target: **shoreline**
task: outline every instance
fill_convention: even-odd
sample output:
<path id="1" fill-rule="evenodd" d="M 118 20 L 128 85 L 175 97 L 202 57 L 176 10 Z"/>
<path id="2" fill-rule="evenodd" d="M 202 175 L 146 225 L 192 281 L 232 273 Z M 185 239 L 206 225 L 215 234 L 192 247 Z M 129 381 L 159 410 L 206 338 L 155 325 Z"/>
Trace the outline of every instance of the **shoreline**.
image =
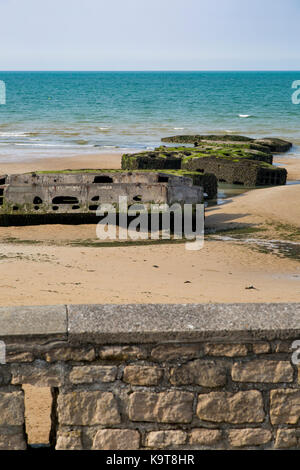
<path id="1" fill-rule="evenodd" d="M 7 173 L 39 171 L 75 169 L 120 169 L 123 152 L 100 152 L 102 153 L 80 154 L 75 154 L 70 156 L 54 157 L 34 158 L 18 162 L 9 162 L 11 161 L 0 162 L 0 173 Z M 274 163 L 285 167 L 288 172 L 288 181 L 295 181 L 300 180 L 300 156 L 298 157 L 283 155 L 278 155 L 274 154 Z M 134 152 L 133 148 L 130 153 Z M 140 150 L 136 149 L 137 153 Z"/>
<path id="2" fill-rule="evenodd" d="M 207 208 L 206 228 L 226 236 L 207 235 L 203 250 L 190 252 L 185 250 L 184 244 L 162 244 L 141 246 L 97 246 L 96 224 L 22 226 L 0 227 L 0 264 L 5 276 L 0 283 L 0 305 L 43 305 L 77 303 L 188 303 L 296 302 L 300 300 L 300 237 L 299 233 L 300 221 L 299 213 L 300 185 L 292 184 L 251 190 L 236 197 L 228 198 L 226 203 Z M 120 168 L 121 155 L 106 154 L 71 158 L 44 159 L 39 162 L 0 165 L 0 172 L 11 171 L 22 172 L 26 171 L 77 168 Z M 278 253 L 272 246 L 268 248 L 247 242 L 247 238 L 269 242 L 276 240 L 296 242 L 295 254 Z M 279 156 L 275 160 L 292 168 L 289 180 L 300 179 L 300 160 Z M 246 233 L 240 239 L 239 230 Z M 237 231 L 228 235 L 229 230 Z"/>

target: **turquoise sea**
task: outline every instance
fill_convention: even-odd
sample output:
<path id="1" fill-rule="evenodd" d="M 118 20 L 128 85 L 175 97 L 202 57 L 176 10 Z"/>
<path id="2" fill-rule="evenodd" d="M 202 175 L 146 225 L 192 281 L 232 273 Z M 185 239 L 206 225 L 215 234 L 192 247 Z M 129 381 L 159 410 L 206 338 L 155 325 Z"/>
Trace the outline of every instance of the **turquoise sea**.
<path id="1" fill-rule="evenodd" d="M 152 148 L 158 145 L 162 136 L 192 133 L 236 133 L 254 136 L 279 136 L 293 141 L 296 145 L 300 145 L 300 105 L 292 104 L 292 83 L 300 78 L 300 72 L 0 72 L 0 79 L 6 83 L 6 105 L 0 105 L 0 161 L 19 161 L 31 158 L 114 151 Z M 298 155 L 300 151 L 296 146 L 291 153 Z"/>

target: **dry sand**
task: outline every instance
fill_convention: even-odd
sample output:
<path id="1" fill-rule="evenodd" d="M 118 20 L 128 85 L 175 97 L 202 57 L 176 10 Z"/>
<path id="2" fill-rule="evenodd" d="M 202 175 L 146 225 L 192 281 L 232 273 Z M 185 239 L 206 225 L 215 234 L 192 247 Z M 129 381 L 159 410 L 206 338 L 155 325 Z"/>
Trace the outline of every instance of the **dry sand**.
<path id="1" fill-rule="evenodd" d="M 231 199 L 228 203 L 207 210 L 207 214 L 206 227 L 210 228 L 214 227 L 220 230 L 236 227 L 246 224 L 249 226 L 254 226 L 260 223 L 268 222 L 276 224 L 288 224 L 296 227 L 300 227 L 300 183 L 299 185 L 281 186 L 270 188 L 253 190 Z"/>
<path id="2" fill-rule="evenodd" d="M 72 169 L 95 169 L 99 168 L 104 169 L 119 169 L 121 165 L 121 158 L 122 154 L 118 153 L 107 154 L 105 153 L 100 153 L 102 154 L 80 155 L 69 157 L 43 158 L 16 163 L 4 162 L 6 163 L 0 163 L 0 174 L 6 174 L 26 172 L 37 171 L 42 171 Z"/>
<path id="3" fill-rule="evenodd" d="M 279 156 L 275 156 L 274 161 L 274 162 L 279 164 L 287 169 L 288 173 L 288 178 L 290 181 L 295 180 L 300 180 L 300 165 L 299 158 L 295 157 Z"/>

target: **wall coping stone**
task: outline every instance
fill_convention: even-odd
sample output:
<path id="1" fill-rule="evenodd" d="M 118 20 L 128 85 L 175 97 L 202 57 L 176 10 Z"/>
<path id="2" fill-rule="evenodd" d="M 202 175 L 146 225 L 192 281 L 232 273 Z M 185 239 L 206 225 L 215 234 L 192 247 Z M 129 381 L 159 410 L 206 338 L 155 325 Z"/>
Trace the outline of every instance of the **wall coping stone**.
<path id="1" fill-rule="evenodd" d="M 250 303 L 246 304 L 144 304 L 116 305 L 112 304 L 104 305 L 74 305 L 68 306 L 68 333 L 70 341 L 89 341 L 102 344 L 118 342 L 131 343 L 144 343 L 162 341 L 198 341 L 210 339 L 220 340 L 224 339 L 234 341 L 238 340 L 287 339 L 300 335 L 300 303 L 270 304 L 259 304 Z"/>
<path id="2" fill-rule="evenodd" d="M 13 337 L 34 337 L 59 335 L 66 336 L 70 343 L 82 343 L 91 342 L 99 344 L 126 343 L 141 343 L 183 341 L 187 342 L 208 340 L 221 341 L 242 341 L 282 339 L 300 338 L 300 303 L 266 303 L 262 304 L 250 303 L 246 304 L 125 304 L 82 305 L 32 306 L 0 307 L 0 338 Z"/>
<path id="3" fill-rule="evenodd" d="M 18 306 L 0 307 L 0 337 L 7 337 L 38 336 L 61 335 L 66 335 L 67 331 L 67 316 L 66 307 L 62 305 L 57 305 L 53 306 Z"/>

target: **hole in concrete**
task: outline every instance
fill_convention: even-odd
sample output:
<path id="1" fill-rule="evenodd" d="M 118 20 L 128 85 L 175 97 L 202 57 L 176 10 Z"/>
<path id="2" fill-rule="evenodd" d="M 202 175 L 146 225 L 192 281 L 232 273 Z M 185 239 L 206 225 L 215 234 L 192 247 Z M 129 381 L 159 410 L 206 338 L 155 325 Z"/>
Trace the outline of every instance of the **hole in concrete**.
<path id="1" fill-rule="evenodd" d="M 107 176 L 95 176 L 93 183 L 113 183 L 113 179 L 111 177 Z"/>
<path id="2" fill-rule="evenodd" d="M 39 210 L 41 208 L 38 206 L 34 206 L 34 207 L 35 210 Z"/>
<path id="3" fill-rule="evenodd" d="M 237 181 L 233 181 L 233 184 L 239 185 L 243 186 L 245 184 L 243 182 Z"/>
<path id="4" fill-rule="evenodd" d="M 57 389 L 52 389 L 48 387 L 41 387 L 25 384 L 22 387 L 24 392 L 25 412 L 25 429 L 28 439 L 28 445 L 33 448 L 40 448 L 54 446 L 55 444 L 56 426 L 57 421 L 56 414 Z"/>
<path id="5" fill-rule="evenodd" d="M 137 195 L 133 197 L 133 200 L 137 202 L 143 201 L 142 200 L 142 196 L 141 195 Z"/>
<path id="6" fill-rule="evenodd" d="M 99 201 L 99 196 L 95 196 L 90 200 L 95 201 Z"/>
<path id="7" fill-rule="evenodd" d="M 0 178 L 0 185 L 4 185 L 6 181 L 6 178 Z"/>
<path id="8" fill-rule="evenodd" d="M 72 205 L 72 210 L 76 210 L 80 208 L 80 206 L 78 205 L 74 205 L 73 207 Z"/>
<path id="9" fill-rule="evenodd" d="M 219 182 L 227 183 L 226 182 L 226 180 L 221 178 L 220 177 Z"/>
<path id="10" fill-rule="evenodd" d="M 54 206 L 51 208 L 55 211 L 59 209 L 59 207 L 58 206 Z"/>
<path id="11" fill-rule="evenodd" d="M 33 204 L 42 204 L 42 202 L 43 202 L 41 198 L 37 196 L 35 196 L 33 202 Z"/>
<path id="12" fill-rule="evenodd" d="M 168 183 L 169 179 L 168 177 L 164 176 L 158 176 L 158 183 Z"/>
<path id="13" fill-rule="evenodd" d="M 4 190 L 2 187 L 0 190 L 0 196 L 3 196 Z"/>
<path id="14" fill-rule="evenodd" d="M 94 211 L 98 209 L 98 206 L 96 205 L 90 205 L 89 207 L 89 211 L 90 210 Z"/>
<path id="15" fill-rule="evenodd" d="M 78 204 L 79 202 L 77 198 L 72 196 L 57 196 L 53 198 L 52 203 L 53 204 Z"/>
<path id="16" fill-rule="evenodd" d="M 14 205 L 16 206 L 13 206 L 13 210 L 16 211 L 18 210 L 18 206 Z"/>

